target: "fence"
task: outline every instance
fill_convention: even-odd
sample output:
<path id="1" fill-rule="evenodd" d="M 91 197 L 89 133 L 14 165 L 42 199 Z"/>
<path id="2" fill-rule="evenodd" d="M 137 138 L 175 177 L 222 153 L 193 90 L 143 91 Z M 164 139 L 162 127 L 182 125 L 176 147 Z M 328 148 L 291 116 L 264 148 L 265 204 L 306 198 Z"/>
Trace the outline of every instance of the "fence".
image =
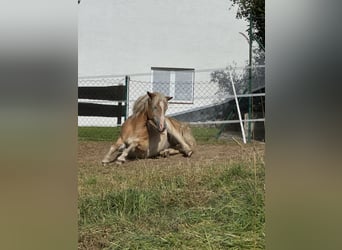
<path id="1" fill-rule="evenodd" d="M 116 78 L 109 76 L 99 76 L 95 77 L 85 77 L 79 78 L 78 85 L 78 96 L 79 100 L 78 105 L 78 126 L 107 126 L 120 125 L 127 116 L 127 97 L 128 93 L 127 88 L 127 79 L 123 78 Z"/>
<path id="2" fill-rule="evenodd" d="M 84 126 L 111 127 L 119 125 L 132 113 L 132 108 L 136 99 L 148 91 L 158 91 L 173 97 L 169 105 L 167 115 L 189 123 L 194 126 L 203 126 L 215 128 L 217 136 L 225 136 L 227 131 L 241 133 L 238 108 L 236 104 L 232 83 L 234 83 L 237 99 L 246 130 L 250 125 L 250 130 L 254 131 L 253 138 L 262 140 L 264 136 L 265 84 L 265 66 L 257 66 L 252 68 L 252 79 L 249 81 L 249 70 L 245 67 L 234 67 L 218 69 L 207 69 L 203 70 L 168 68 L 152 68 L 151 73 L 133 74 L 129 76 L 108 76 L 86 77 L 79 78 L 79 102 L 94 103 L 98 105 L 107 106 L 108 110 L 112 110 L 113 115 L 106 117 L 102 117 L 89 115 L 85 116 L 79 111 L 78 126 Z M 101 91 L 112 90 L 107 98 L 97 98 L 93 94 L 91 99 L 84 99 L 81 93 L 83 87 L 93 87 L 101 97 Z M 114 107 L 120 107 L 118 112 Z"/>

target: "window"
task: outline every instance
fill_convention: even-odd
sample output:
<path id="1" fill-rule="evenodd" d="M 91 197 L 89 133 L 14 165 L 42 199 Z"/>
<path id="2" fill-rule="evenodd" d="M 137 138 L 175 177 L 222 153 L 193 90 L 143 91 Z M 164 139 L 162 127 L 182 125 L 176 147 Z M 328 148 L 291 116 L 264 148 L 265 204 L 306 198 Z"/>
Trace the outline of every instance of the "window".
<path id="1" fill-rule="evenodd" d="M 193 103 L 194 81 L 194 69 L 174 68 L 170 68 L 152 67 L 152 90 L 155 92 L 160 92 L 166 95 L 173 97 L 172 102 L 178 102 Z"/>

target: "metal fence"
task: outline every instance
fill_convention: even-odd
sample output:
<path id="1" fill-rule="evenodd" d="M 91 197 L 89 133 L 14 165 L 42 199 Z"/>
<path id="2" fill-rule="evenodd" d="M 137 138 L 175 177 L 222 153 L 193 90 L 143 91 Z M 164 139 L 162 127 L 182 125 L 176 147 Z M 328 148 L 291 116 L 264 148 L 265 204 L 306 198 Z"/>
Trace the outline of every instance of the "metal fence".
<path id="1" fill-rule="evenodd" d="M 128 117 L 132 112 L 132 108 L 135 101 L 140 95 L 145 95 L 147 91 L 157 91 L 162 92 L 166 95 L 173 96 L 167 111 L 167 116 L 172 116 L 182 121 L 186 121 L 195 126 L 212 126 L 218 129 L 218 135 L 224 134 L 223 131 L 239 131 L 239 118 L 237 104 L 239 104 L 242 119 L 247 120 L 252 122 L 244 122 L 245 128 L 247 123 L 254 129 L 257 124 L 264 126 L 265 82 L 265 67 L 263 65 L 252 67 L 252 79 L 249 78 L 249 71 L 247 67 L 236 67 L 198 70 L 190 69 L 164 68 L 152 68 L 150 73 L 136 74 L 132 74 L 128 76 L 105 76 L 79 77 L 79 87 L 84 86 L 103 86 L 126 85 L 127 89 L 127 99 L 125 103 Z M 100 117 L 78 116 L 78 126 L 114 127 L 118 125 L 118 118 L 114 117 Z M 108 105 L 115 104 L 118 102 L 105 100 L 95 100 L 96 103 Z M 235 98 L 232 83 L 234 83 L 236 94 L 236 100 Z M 79 101 L 95 102 L 93 100 L 89 100 L 79 99 Z M 123 121 L 127 117 L 122 117 Z"/>

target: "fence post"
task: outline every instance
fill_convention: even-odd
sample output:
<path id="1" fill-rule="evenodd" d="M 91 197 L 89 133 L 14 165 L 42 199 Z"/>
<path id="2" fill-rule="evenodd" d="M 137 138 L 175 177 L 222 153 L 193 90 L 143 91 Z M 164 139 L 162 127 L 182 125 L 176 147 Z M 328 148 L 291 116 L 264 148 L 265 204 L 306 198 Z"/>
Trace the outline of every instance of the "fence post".
<path id="1" fill-rule="evenodd" d="M 118 102 L 119 111 L 117 119 L 117 124 L 120 125 L 121 125 L 122 121 L 122 111 L 121 113 L 122 107 L 122 102 Z"/>
<path id="2" fill-rule="evenodd" d="M 129 113 L 129 90 L 130 76 L 126 75 L 125 78 L 125 93 L 126 101 L 125 99 L 126 103 L 126 107 L 125 122 L 127 118 Z"/>

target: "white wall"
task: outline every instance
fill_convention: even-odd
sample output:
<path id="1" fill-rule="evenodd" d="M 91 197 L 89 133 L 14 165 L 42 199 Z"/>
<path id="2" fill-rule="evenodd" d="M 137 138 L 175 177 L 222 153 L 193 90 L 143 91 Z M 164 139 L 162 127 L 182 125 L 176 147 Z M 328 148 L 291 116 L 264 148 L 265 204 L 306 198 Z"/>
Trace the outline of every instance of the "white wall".
<path id="1" fill-rule="evenodd" d="M 224 0 L 122 0 L 83 0 L 79 6 L 79 76 L 113 74 L 118 75 L 122 74 L 141 73 L 149 72 L 152 66 L 161 67 L 179 67 L 200 69 L 213 68 L 221 68 L 234 61 L 241 65 L 248 59 L 248 45 L 245 39 L 237 32 L 243 32 L 247 29 L 247 25 L 244 21 L 235 19 L 236 9 L 229 10 L 230 1 Z"/>

